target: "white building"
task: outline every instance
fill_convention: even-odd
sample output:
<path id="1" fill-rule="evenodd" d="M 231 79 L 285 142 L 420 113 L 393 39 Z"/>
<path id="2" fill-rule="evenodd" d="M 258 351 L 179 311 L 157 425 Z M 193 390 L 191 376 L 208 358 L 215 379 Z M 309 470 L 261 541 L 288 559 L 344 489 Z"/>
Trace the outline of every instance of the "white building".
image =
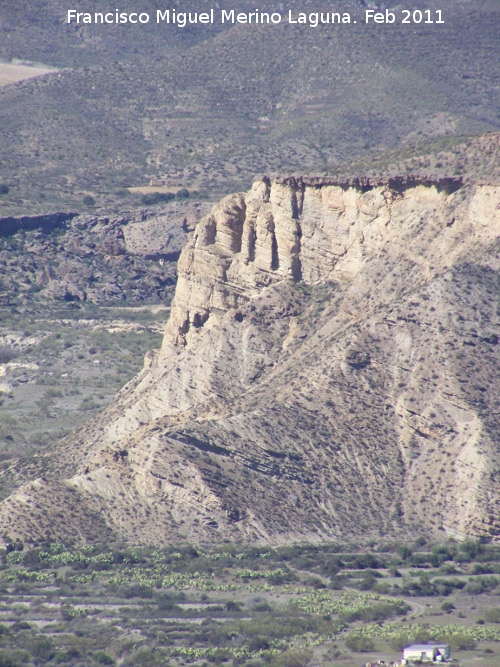
<path id="1" fill-rule="evenodd" d="M 403 659 L 406 661 L 414 661 L 418 660 L 424 662 L 441 662 L 450 659 L 450 649 L 449 645 L 441 644 L 414 644 L 403 649 Z"/>

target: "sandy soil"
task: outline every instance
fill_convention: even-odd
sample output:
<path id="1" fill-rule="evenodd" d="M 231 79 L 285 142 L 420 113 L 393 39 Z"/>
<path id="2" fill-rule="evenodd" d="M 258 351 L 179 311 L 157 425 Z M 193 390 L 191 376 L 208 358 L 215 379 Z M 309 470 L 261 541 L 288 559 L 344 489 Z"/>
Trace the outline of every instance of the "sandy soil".
<path id="1" fill-rule="evenodd" d="M 56 71 L 55 68 L 39 66 L 32 66 L 24 64 L 20 64 L 4 63 L 0 62 L 0 87 L 6 86 L 21 80 L 32 78 Z"/>

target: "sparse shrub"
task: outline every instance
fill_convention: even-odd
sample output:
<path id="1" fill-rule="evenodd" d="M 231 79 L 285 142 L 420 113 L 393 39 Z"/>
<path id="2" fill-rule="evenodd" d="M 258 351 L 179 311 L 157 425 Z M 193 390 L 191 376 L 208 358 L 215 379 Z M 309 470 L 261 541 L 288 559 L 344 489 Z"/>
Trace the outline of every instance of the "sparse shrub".
<path id="1" fill-rule="evenodd" d="M 154 192 L 143 195 L 141 199 L 141 203 L 146 206 L 157 205 L 163 203 L 169 202 L 175 198 L 175 194 L 168 192 L 164 193 L 158 192 Z"/>
<path id="2" fill-rule="evenodd" d="M 106 653 L 102 651 L 97 651 L 99 652 L 95 653 L 93 657 L 96 662 L 102 665 L 104 665 L 111 666 L 116 664 L 115 660 L 110 656 Z"/>
<path id="3" fill-rule="evenodd" d="M 94 206 L 96 202 L 94 198 L 90 195 L 85 195 L 82 200 L 83 204 L 88 207 L 92 207 Z"/>
<path id="4" fill-rule="evenodd" d="M 10 345 L 0 345 L 0 363 L 7 363 L 15 358 L 19 355 L 18 351 Z"/>
<path id="5" fill-rule="evenodd" d="M 29 655 L 22 651 L 23 656 L 19 651 L 14 652 L 8 651 L 0 651 L 0 667 L 20 667 L 20 665 L 26 663 L 29 659 Z"/>
<path id="6" fill-rule="evenodd" d="M 134 585 L 122 590 L 122 596 L 128 599 L 133 598 L 150 598 L 153 596 L 153 592 L 151 588 L 147 586 L 139 585 Z"/>
<path id="7" fill-rule="evenodd" d="M 344 581 L 342 577 L 341 577 L 337 575 L 331 577 L 330 581 L 329 588 L 333 590 L 342 590 L 344 585 Z"/>
<path id="8" fill-rule="evenodd" d="M 63 392 L 59 389 L 55 388 L 50 388 L 45 391 L 45 397 L 50 398 L 60 398 L 63 396 Z"/>
<path id="9" fill-rule="evenodd" d="M 384 594 L 389 594 L 391 591 L 391 586 L 389 583 L 385 582 L 379 582 L 373 587 L 373 591 L 377 593 Z"/>
<path id="10" fill-rule="evenodd" d="M 305 584 L 308 586 L 313 586 L 311 587 L 317 590 L 324 589 L 326 588 L 326 587 L 325 583 L 320 579 L 316 577 L 310 577 L 305 580 Z"/>
<path id="11" fill-rule="evenodd" d="M 83 410 L 92 410 L 100 407 L 100 404 L 93 399 L 93 397 L 89 396 L 85 398 L 84 398 L 82 402 L 81 401 L 80 409 Z"/>
<path id="12" fill-rule="evenodd" d="M 498 623 L 500 623 L 500 607 L 496 607 L 488 609 L 487 609 L 484 614 L 485 620 L 489 622 Z"/>
<path id="13" fill-rule="evenodd" d="M 475 640 L 467 634 L 456 633 L 445 637 L 444 639 L 450 646 L 451 650 L 472 650 L 475 648 L 476 644 Z"/>
<path id="14" fill-rule="evenodd" d="M 268 639 L 264 637 L 259 636 L 251 639 L 248 645 L 250 652 L 254 652 L 262 650 L 269 650 L 270 646 Z"/>
<path id="15" fill-rule="evenodd" d="M 499 580 L 497 577 L 491 576 L 484 576 L 482 577 L 476 577 L 475 579 L 471 579 L 466 585 L 464 589 L 465 593 L 474 595 L 483 593 L 489 591 L 494 590 L 498 586 Z"/>
<path id="16" fill-rule="evenodd" d="M 26 648 L 27 648 L 33 657 L 38 658 L 45 661 L 51 660 L 54 656 L 56 651 L 55 650 L 54 645 L 51 639 L 47 637 L 35 637 L 27 642 Z"/>
<path id="17" fill-rule="evenodd" d="M 313 653 L 310 649 L 302 649 L 301 650 L 287 651 L 276 657 L 270 663 L 271 667 L 306 667 L 312 657 Z"/>
<path id="18" fill-rule="evenodd" d="M 345 641 L 346 645 L 351 651 L 356 652 L 368 652 L 373 650 L 375 646 L 374 641 L 370 638 L 365 636 L 359 635 L 351 634 L 347 636 Z"/>
<path id="19" fill-rule="evenodd" d="M 372 576 L 366 576 L 368 577 L 363 577 L 360 581 L 359 585 L 359 589 L 363 591 L 367 591 L 372 590 L 377 582 L 376 578 Z"/>
<path id="20" fill-rule="evenodd" d="M 399 555 L 402 560 L 406 560 L 410 558 L 412 554 L 412 550 L 407 546 L 405 545 L 401 545 L 397 550 L 398 555 Z"/>
<path id="21" fill-rule="evenodd" d="M 154 667 L 165 666 L 164 657 L 153 649 L 142 649 L 125 660 L 124 665 L 129 666 L 134 666 Z"/>

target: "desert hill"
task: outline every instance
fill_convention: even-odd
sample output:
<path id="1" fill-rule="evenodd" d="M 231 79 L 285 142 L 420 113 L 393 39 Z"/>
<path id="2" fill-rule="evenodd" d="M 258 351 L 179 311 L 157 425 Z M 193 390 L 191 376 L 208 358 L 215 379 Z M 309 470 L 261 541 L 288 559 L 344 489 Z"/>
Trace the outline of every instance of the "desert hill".
<path id="1" fill-rule="evenodd" d="M 0 30 L 3 38 L 0 44 L 0 58 L 8 60 L 18 58 L 38 62 L 42 62 L 58 67 L 86 67 L 109 61 L 139 60 L 154 57 L 160 53 L 181 51 L 218 33 L 224 26 L 189 25 L 186 30 L 157 30 L 153 21 L 147 25 L 95 25 L 67 23 L 67 13 L 69 9 L 87 13 L 115 11 L 97 0 L 90 0 L 83 6 L 72 6 L 61 0 L 19 0 L 15 3 L 1 1 Z M 118 8 L 120 13 L 147 12 L 154 18 L 157 9 L 182 11 L 187 9 L 175 0 L 166 0 L 159 5 L 152 0 L 141 0 L 140 4 L 130 0 L 121 0 Z M 208 11 L 213 5 L 207 0 L 198 0 L 195 11 Z M 243 11 L 253 5 L 246 0 L 239 0 L 235 3 Z M 223 0 L 216 3 L 220 8 L 233 7 L 234 3 Z M 278 3 L 270 3 L 270 8 Z"/>
<path id="2" fill-rule="evenodd" d="M 496 537 L 500 530 L 498 471 L 499 419 L 499 279 L 500 185 L 493 183 L 464 183 L 458 178 L 439 179 L 407 176 L 397 178 L 347 179 L 289 177 L 257 179 L 249 193 L 227 196 L 201 220 L 178 262 L 179 277 L 161 351 L 148 353 L 144 369 L 93 422 L 27 464 L 10 470 L 20 487 L 1 504 L 0 525 L 3 536 L 34 541 L 46 538 L 81 541 L 115 537 L 135 542 L 165 544 L 173 540 L 218 541 L 225 539 L 274 543 L 376 534 L 477 535 Z"/>
<path id="3" fill-rule="evenodd" d="M 352 161 L 349 166 L 353 173 L 361 173 L 370 178 L 376 178 L 416 173 L 425 174 L 430 180 L 437 180 L 451 174 L 465 182 L 484 183 L 500 182 L 500 133 L 489 133 L 484 135 L 465 137 L 448 137 L 414 146 L 401 146 L 393 151 L 360 161 Z"/>
<path id="4" fill-rule="evenodd" d="M 152 177 L 210 194 L 248 189 L 256 174 L 273 171 L 281 173 L 330 173 L 347 161 L 368 159 L 391 150 L 499 130 L 498 61 L 492 55 L 498 50 L 498 6 L 492 2 L 473 3 L 444 0 L 439 4 L 446 17 L 445 25 L 365 25 L 361 18 L 355 25 L 314 28 L 288 25 L 237 25 L 196 36 L 177 31 L 166 41 L 163 27 L 143 33 L 108 31 L 106 40 L 97 28 L 78 30 L 78 38 L 46 23 L 47 8 L 31 27 L 53 36 L 50 42 L 41 38 L 31 43 L 52 43 L 59 54 L 46 61 L 63 69 L 57 73 L 6 87 L 0 91 L 0 121 L 4 132 L 0 153 L 3 180 L 11 189 L 0 201 L 4 216 L 26 211 L 77 210 L 88 193 L 102 206 L 122 205 L 125 188 L 147 184 Z M 6 56 L 28 57 L 19 36 L 23 31 L 14 30 L 12 38 L 16 45 Z M 363 3 L 346 3 L 346 8 L 362 14 Z M 75 53 L 92 54 L 79 62 Z"/>

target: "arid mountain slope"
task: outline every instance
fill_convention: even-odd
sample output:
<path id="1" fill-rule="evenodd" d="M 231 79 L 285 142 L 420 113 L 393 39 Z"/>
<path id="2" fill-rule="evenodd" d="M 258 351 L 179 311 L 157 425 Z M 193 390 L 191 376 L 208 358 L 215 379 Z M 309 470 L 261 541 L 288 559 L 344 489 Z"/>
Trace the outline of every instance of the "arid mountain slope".
<path id="1" fill-rule="evenodd" d="M 0 46 L 5 55 L 41 59 L 62 69 L 56 73 L 1 89 L 0 96 L 2 182 L 11 190 L 0 198 L 3 216 L 81 208 L 84 196 L 91 195 L 100 207 L 123 206 L 123 188 L 145 185 L 152 178 L 209 194 L 248 189 L 256 174 L 269 171 L 309 173 L 324 169 L 330 173 L 347 161 L 368 160 L 389 150 L 500 130 L 500 111 L 498 51 L 499 5 L 491 0 L 478 2 L 449 0 L 406 2 L 409 8 L 434 6 L 443 12 L 445 24 L 401 24 L 401 5 L 396 23 L 387 26 L 364 22 L 365 7 L 358 3 L 288 2 L 286 8 L 316 11 L 339 5 L 358 22 L 347 25 L 331 24 L 315 28 L 287 23 L 241 25 L 211 26 L 191 32 L 151 24 L 143 27 L 63 25 L 65 5 L 62 0 L 38 1 L 39 11 L 25 0 L 2 11 L 14 28 Z M 255 9 L 255 3 L 239 0 L 217 4 Z M 155 2 L 143 0 L 143 7 L 152 10 Z M 18 4 L 31 6 L 28 13 L 18 10 Z M 119 9 L 128 10 L 134 3 L 128 0 Z M 41 47 L 52 48 L 52 59 Z"/>
<path id="2" fill-rule="evenodd" d="M 242 539 L 277 543 L 300 539 L 319 540 L 341 535 L 399 534 L 411 530 L 429 534 L 500 535 L 498 452 L 500 440 L 500 327 L 498 307 L 500 255 L 500 186 L 466 185 L 450 179 L 437 182 L 407 177 L 393 180 L 335 182 L 327 179 L 279 178 L 258 180 L 249 193 L 225 197 L 199 224 L 179 260 L 179 279 L 161 351 L 147 355 L 145 369 L 96 420 L 33 462 L 31 469 L 12 471 L 23 484 L 1 505 L 0 532 L 11 537 L 89 540 L 106 533 L 130 540 L 160 544 L 180 539 L 201 540 Z"/>
<path id="3" fill-rule="evenodd" d="M 414 147 L 399 147 L 396 151 L 375 157 L 372 161 L 353 162 L 350 166 L 351 171 L 373 178 L 384 176 L 418 173 L 425 173 L 428 179 L 436 180 L 446 175 L 451 174 L 467 182 L 482 183 L 500 183 L 500 133 L 489 133 L 475 137 L 448 137 L 444 139 Z"/>
<path id="4" fill-rule="evenodd" d="M 191 24 L 182 29 L 156 24 L 156 10 L 208 12 L 214 5 L 208 0 L 197 0 L 196 7 L 185 7 L 177 0 L 163 0 L 160 5 L 154 0 L 141 0 L 139 5 L 133 0 L 121 0 L 118 8 L 121 13 L 148 12 L 152 20 L 146 24 L 85 24 L 74 21 L 67 23 L 68 10 L 90 13 L 114 11 L 99 0 L 87 0 L 84 6 L 70 5 L 64 0 L 18 0 L 14 3 L 4 0 L 0 0 L 0 58 L 9 60 L 17 58 L 67 67 L 90 66 L 104 62 L 136 61 L 154 58 L 160 54 L 186 50 L 193 45 L 209 39 L 230 26 L 217 23 L 213 25 Z M 239 11 L 255 11 L 255 5 L 249 0 L 218 0 L 216 7 L 222 10 L 235 8 Z M 294 8 L 298 6 L 303 9 L 312 4 L 314 0 L 290 0 L 287 6 Z M 274 11 L 280 3 L 275 0 L 265 4 L 267 11 Z M 361 4 L 358 0 L 349 0 L 345 11 Z"/>

